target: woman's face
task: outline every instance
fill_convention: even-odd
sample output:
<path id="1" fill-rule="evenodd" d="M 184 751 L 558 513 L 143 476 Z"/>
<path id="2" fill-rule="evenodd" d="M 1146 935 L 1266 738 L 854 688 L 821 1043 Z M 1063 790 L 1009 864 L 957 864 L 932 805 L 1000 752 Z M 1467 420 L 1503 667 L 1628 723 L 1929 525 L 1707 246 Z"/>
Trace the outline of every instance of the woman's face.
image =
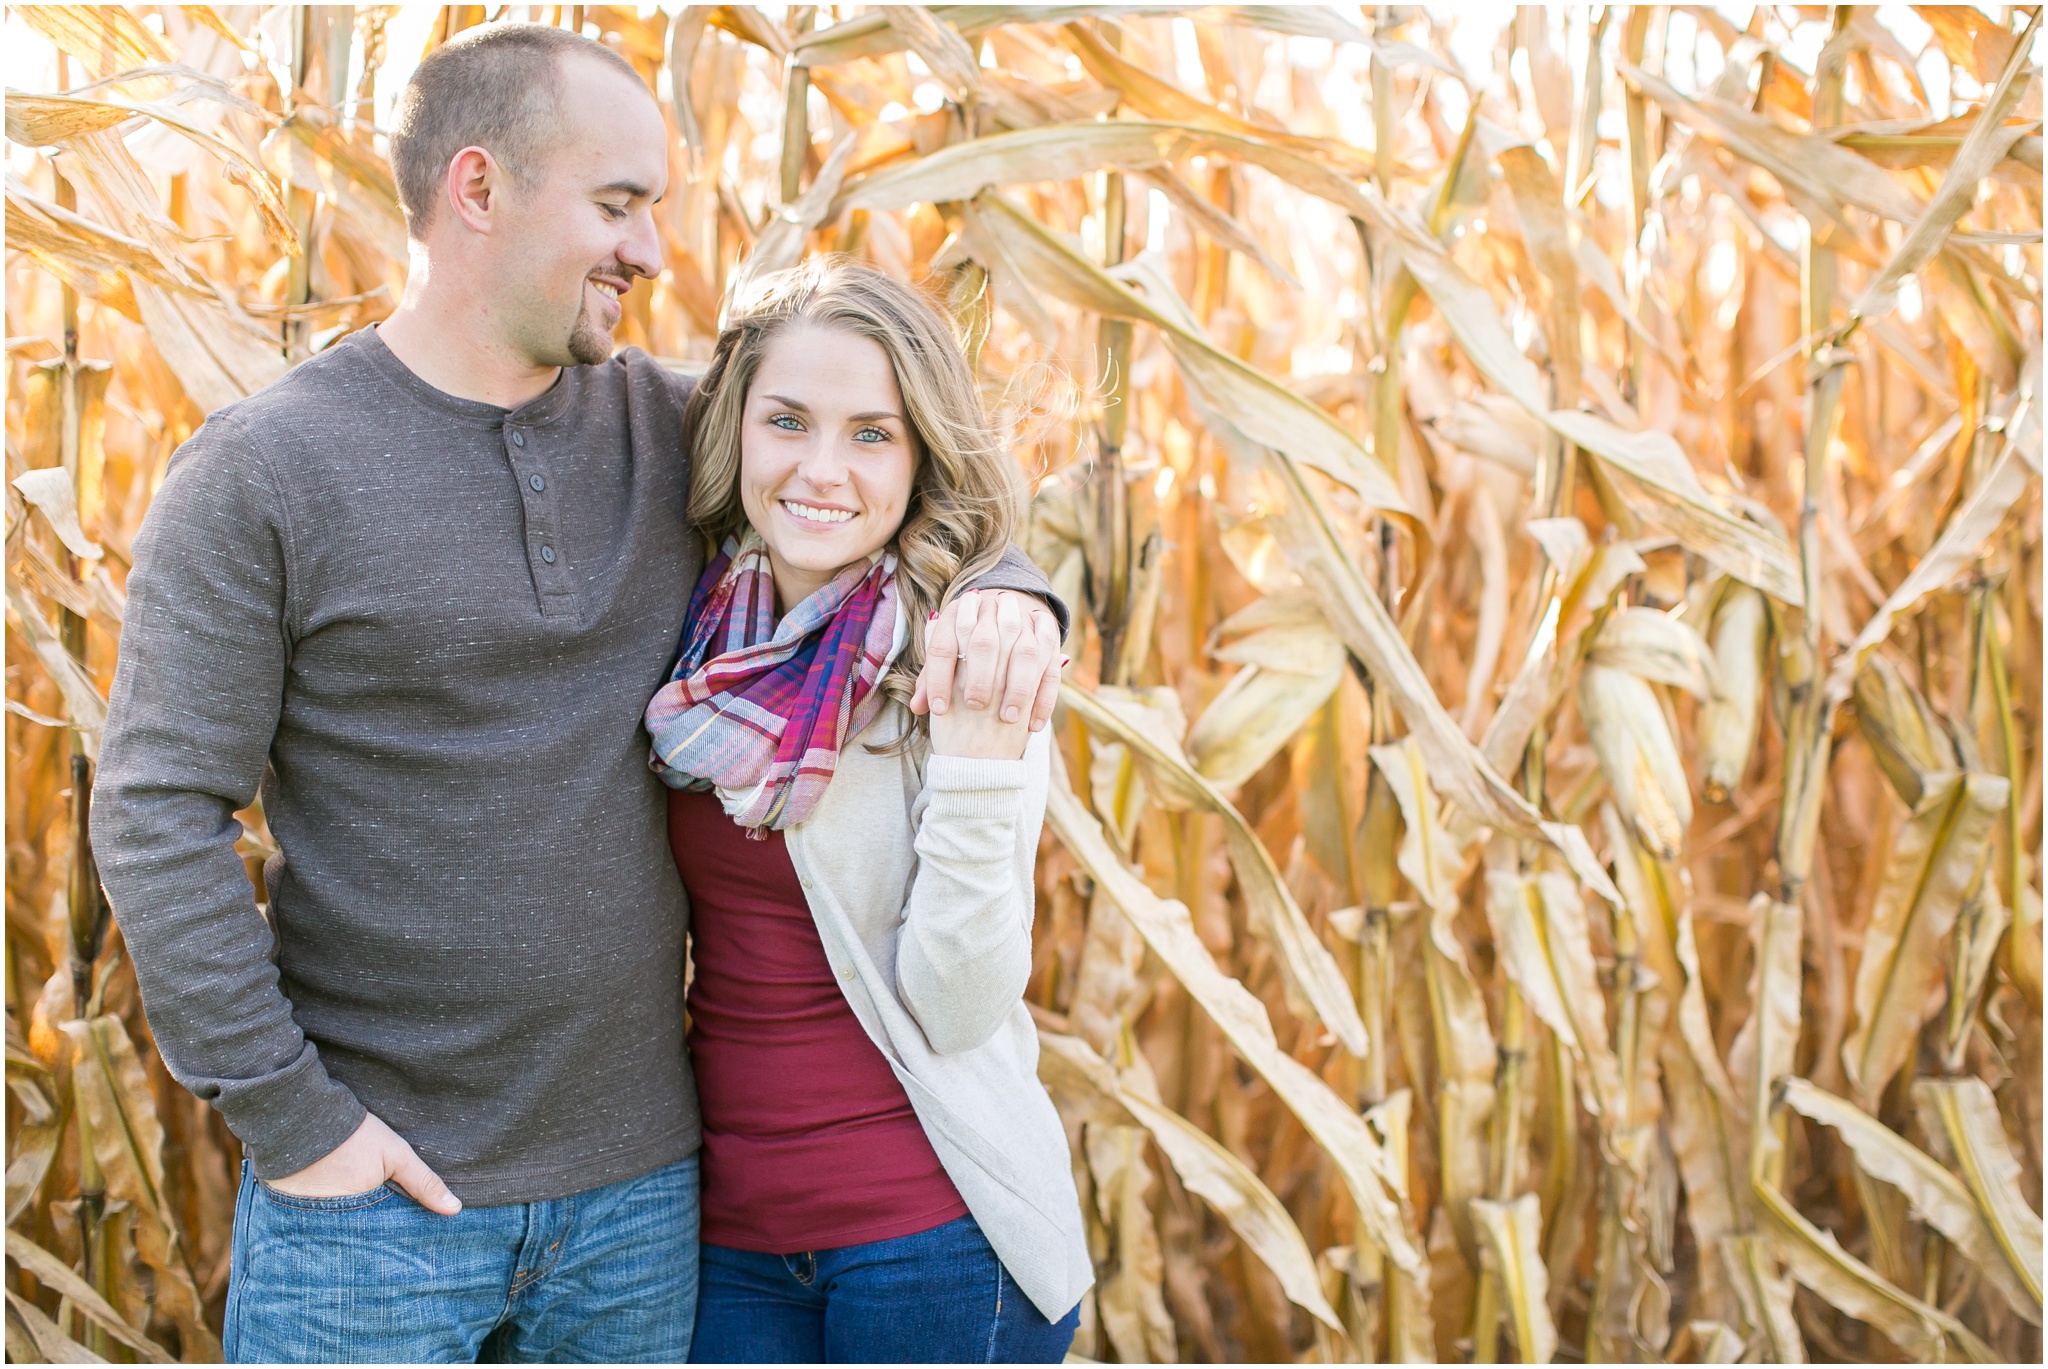
<path id="1" fill-rule="evenodd" d="M 768 548 L 781 611 L 786 612 L 842 569 L 891 543 L 903 520 L 918 458 L 891 360 L 879 343 L 844 330 L 799 322 L 782 329 L 767 345 L 749 388 L 742 420 L 740 485 L 744 512 Z"/>

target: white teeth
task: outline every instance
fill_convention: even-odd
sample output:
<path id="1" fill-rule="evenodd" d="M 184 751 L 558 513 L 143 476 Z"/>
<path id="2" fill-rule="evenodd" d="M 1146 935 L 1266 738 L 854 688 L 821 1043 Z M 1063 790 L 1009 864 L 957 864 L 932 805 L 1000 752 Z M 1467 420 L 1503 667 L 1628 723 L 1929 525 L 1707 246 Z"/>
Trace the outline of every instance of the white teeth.
<path id="1" fill-rule="evenodd" d="M 593 282 L 596 288 L 616 300 L 620 293 L 617 287 L 601 282 Z"/>
<path id="2" fill-rule="evenodd" d="M 805 520 L 820 523 L 841 523 L 849 520 L 854 516 L 852 511 L 816 508 L 785 500 L 781 503 L 792 515 Z"/>

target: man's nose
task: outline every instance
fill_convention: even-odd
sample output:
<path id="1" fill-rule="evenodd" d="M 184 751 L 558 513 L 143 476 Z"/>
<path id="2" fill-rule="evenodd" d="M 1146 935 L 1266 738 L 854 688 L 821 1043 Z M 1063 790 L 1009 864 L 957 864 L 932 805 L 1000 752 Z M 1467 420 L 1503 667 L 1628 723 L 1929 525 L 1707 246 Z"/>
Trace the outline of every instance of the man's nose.
<path id="1" fill-rule="evenodd" d="M 617 253 L 620 264 L 636 274 L 652 279 L 659 277 L 663 268 L 663 254 L 659 235 L 650 212 L 634 216 L 632 231 Z"/>

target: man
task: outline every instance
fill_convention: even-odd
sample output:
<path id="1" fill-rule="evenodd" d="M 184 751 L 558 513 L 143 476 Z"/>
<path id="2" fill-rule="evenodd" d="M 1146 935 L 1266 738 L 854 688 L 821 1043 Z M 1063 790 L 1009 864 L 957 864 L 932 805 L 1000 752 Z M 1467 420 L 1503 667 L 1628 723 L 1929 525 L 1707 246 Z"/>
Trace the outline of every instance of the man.
<path id="1" fill-rule="evenodd" d="M 561 29 L 498 24 L 469 32 L 421 63 L 398 113 L 392 156 L 413 246 L 406 295 L 392 318 L 337 344 L 261 394 L 217 412 L 178 454 L 140 533 L 93 814 L 94 845 L 162 1053 L 175 1078 L 218 1107 L 249 1153 L 236 1214 L 225 1345 L 235 1361 L 686 1360 L 695 1299 L 698 1122 L 681 1021 L 685 915 L 640 715 L 676 651 L 701 552 L 684 520 L 688 462 L 677 435 L 688 386 L 633 349 L 611 356 L 621 297 L 661 267 L 651 210 L 667 184 L 668 139 L 654 98 L 621 58 Z M 1056 687 L 1058 624 L 1026 595 L 999 594 L 934 624 L 926 693 L 945 711 L 956 629 L 969 643 L 956 690 L 970 706 L 988 703 L 1001 647 L 1017 640 L 1000 708 L 1046 716 Z M 272 928 L 260 915 L 232 841 L 258 786 L 279 852 L 265 870 Z M 1045 589 L 1020 557 L 980 587 Z"/>

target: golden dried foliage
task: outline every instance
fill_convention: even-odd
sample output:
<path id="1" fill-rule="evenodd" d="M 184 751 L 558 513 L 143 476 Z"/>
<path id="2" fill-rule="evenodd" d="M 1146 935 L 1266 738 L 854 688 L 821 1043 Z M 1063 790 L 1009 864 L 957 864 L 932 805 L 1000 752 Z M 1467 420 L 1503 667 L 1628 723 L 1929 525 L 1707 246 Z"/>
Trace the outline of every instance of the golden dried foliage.
<path id="1" fill-rule="evenodd" d="M 18 1360 L 214 1358 L 239 1149 L 159 1062 L 79 832 L 121 617 L 128 547 L 169 455 L 213 410 L 392 308 L 405 272 L 403 227 L 374 119 L 421 43 L 506 17 L 572 25 L 617 47 L 657 91 L 675 134 L 661 281 L 630 296 L 621 339 L 685 366 L 708 355 L 722 294 L 739 275 L 830 250 L 926 285 L 951 313 L 1035 483 L 1028 548 L 1076 610 L 1030 990 L 1100 1272 L 1074 1349 L 1088 1359 L 2039 1359 L 2041 1306 L 2041 104 L 2034 11 L 1758 7 L 1740 30 L 1717 8 L 1572 6 L 1441 20 L 1409 7 L 397 7 L 28 6 L 9 10 L 7 38 L 47 57 L 45 88 L 7 93 L 7 1352 Z M 259 893 L 264 824 L 250 811 L 243 845 Z"/>

